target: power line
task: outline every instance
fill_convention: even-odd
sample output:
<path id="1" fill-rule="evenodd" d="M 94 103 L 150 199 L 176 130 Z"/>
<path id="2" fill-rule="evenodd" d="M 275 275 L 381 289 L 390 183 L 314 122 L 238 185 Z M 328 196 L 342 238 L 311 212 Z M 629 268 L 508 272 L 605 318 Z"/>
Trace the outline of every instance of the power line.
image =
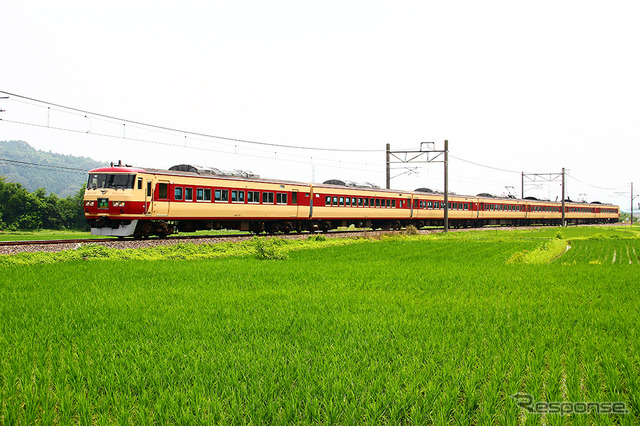
<path id="1" fill-rule="evenodd" d="M 38 163 L 27 162 L 15 160 L 0 158 L 0 162 L 7 163 L 18 166 L 31 167 L 42 168 L 59 171 L 70 173 L 87 173 L 89 170 L 85 169 L 70 167 L 50 165 Z"/>
<path id="2" fill-rule="evenodd" d="M 344 164 L 349 164 L 368 167 L 370 162 L 358 162 L 318 157 L 314 157 L 307 155 L 288 153 L 287 154 L 256 148 L 252 148 L 252 152 L 260 152 L 271 155 L 283 155 L 296 158 L 311 159 L 311 164 L 322 164 L 317 162 L 319 160 L 336 163 L 342 168 Z M 186 135 L 180 135 L 174 132 L 140 126 L 133 125 L 125 129 L 127 123 L 119 123 L 113 120 L 99 117 L 92 117 L 96 120 L 113 125 L 119 125 L 123 126 L 123 131 L 122 136 L 110 135 L 115 139 L 121 139 L 136 140 L 134 139 L 125 137 L 125 130 L 136 129 L 174 137 L 183 136 L 184 138 L 183 144 L 186 144 Z M 11 101 L 28 105 L 32 107 L 47 109 L 47 125 L 7 120 L 4 121 L 16 124 L 29 125 L 39 127 L 52 128 L 56 130 L 63 130 L 59 127 L 51 127 L 49 114 L 52 109 L 51 107 L 47 107 L 28 101 L 14 99 Z M 63 109 L 53 108 L 53 111 L 85 118 L 89 120 L 88 116 L 80 113 L 68 111 Z M 240 155 L 236 151 L 239 145 L 231 143 L 221 142 L 219 144 L 235 149 L 234 153 Z M 192 137 L 188 141 L 196 141 L 207 142 L 204 138 Z M 91 129 L 83 133 L 97 135 L 101 134 L 94 132 Z M 225 152 L 227 151 L 213 150 L 211 152 Z M 81 132 L 69 128 L 68 131 Z M 180 146 L 172 144 L 170 146 Z M 272 157 L 262 157 L 266 159 Z M 247 156 L 253 156 L 248 153 Z M 362 169 L 353 169 L 356 170 L 364 170 Z"/>
<path id="3" fill-rule="evenodd" d="M 0 120 L 8 123 L 36 127 L 81 134 L 88 134 L 101 137 L 132 141 L 181 148 L 185 148 L 185 146 L 176 144 L 147 139 L 134 138 L 117 136 L 109 134 L 92 132 L 88 132 L 81 130 L 45 125 L 41 124 L 4 119 L 0 118 Z M 325 164 L 312 160 L 310 161 L 302 161 L 298 160 L 297 163 L 307 164 L 328 167 L 368 172 L 369 173 L 382 174 L 383 172 L 379 171 L 350 167 L 343 165 L 346 163 L 339 160 L 327 160 L 336 163 L 335 165 L 329 164 Z M 243 153 L 242 154 L 209 148 L 198 147 L 194 146 L 190 146 L 186 148 L 196 150 L 221 153 L 234 155 L 279 161 L 285 161 L 285 160 L 267 156 Z M 277 155 L 279 153 L 273 152 Z"/>
<path id="4" fill-rule="evenodd" d="M 385 152 L 380 149 L 374 150 L 350 149 L 308 147 L 272 143 L 220 136 L 183 130 L 125 119 L 104 114 L 96 113 L 80 109 L 24 96 L 3 91 L 0 92 L 10 96 L 64 109 L 94 116 L 147 127 L 157 129 L 195 136 L 217 139 L 235 142 L 293 149 L 336 152 Z"/>
<path id="5" fill-rule="evenodd" d="M 500 168 L 495 167 L 486 165 L 471 161 L 463 159 L 462 158 L 451 155 L 449 155 L 450 157 L 460 161 L 475 165 L 477 166 L 495 170 L 504 172 L 521 174 L 521 171 L 516 171 Z"/>
<path id="6" fill-rule="evenodd" d="M 612 191 L 617 190 L 622 188 L 626 188 L 626 185 L 624 186 L 612 188 L 606 188 L 593 185 L 580 180 L 570 175 L 568 177 L 584 185 L 598 189 L 608 191 Z"/>

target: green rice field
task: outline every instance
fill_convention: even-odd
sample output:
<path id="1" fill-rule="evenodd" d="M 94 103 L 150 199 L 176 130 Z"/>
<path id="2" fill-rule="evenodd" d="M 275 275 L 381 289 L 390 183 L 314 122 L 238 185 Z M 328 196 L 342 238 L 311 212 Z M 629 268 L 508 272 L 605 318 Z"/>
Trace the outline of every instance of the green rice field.
<path id="1" fill-rule="evenodd" d="M 213 246 L 184 244 L 154 249 L 116 251 L 91 245 L 67 253 L 0 256 L 0 424 L 496 424 L 638 424 L 640 420 L 640 232 L 630 227 L 573 227 L 514 231 L 490 230 L 367 239 L 332 240 L 316 237 L 297 242 L 262 238 L 244 243 Z M 519 395 L 529 395 L 533 401 L 575 407 L 572 413 L 532 412 L 518 405 Z M 586 403 L 619 403 L 625 413 L 578 412 Z"/>

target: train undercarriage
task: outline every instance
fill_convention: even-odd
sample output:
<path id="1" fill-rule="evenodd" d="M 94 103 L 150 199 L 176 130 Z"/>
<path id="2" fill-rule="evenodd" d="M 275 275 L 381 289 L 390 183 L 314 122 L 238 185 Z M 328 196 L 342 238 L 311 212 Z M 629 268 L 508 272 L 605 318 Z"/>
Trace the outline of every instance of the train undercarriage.
<path id="1" fill-rule="evenodd" d="M 383 219 L 349 220 L 345 219 L 333 220 L 278 220 L 242 221 L 194 220 L 190 221 L 150 220 L 122 220 L 103 218 L 90 220 L 91 231 L 93 235 L 99 235 L 123 237 L 146 238 L 153 236 L 165 237 L 180 232 L 193 232 L 201 230 L 219 230 L 226 229 L 231 230 L 246 231 L 256 234 L 266 233 L 270 235 L 308 232 L 327 232 L 335 229 L 348 227 L 390 230 L 399 230 L 411 225 L 419 229 L 425 227 L 444 227 L 444 219 Z M 449 219 L 449 227 L 453 229 L 466 228 L 478 228 L 486 226 L 561 226 L 561 219 Z M 616 219 L 566 219 L 567 225 L 616 223 Z"/>

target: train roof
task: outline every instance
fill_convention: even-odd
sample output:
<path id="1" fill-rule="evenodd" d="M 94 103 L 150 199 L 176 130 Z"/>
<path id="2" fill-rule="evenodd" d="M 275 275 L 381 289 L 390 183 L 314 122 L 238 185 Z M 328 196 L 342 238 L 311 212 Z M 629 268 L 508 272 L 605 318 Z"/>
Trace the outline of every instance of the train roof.
<path id="1" fill-rule="evenodd" d="M 277 179 L 269 179 L 257 177 L 249 177 L 217 175 L 209 173 L 201 173 L 190 171 L 171 170 L 163 169 L 134 167 L 127 165 L 116 165 L 109 167 L 103 167 L 90 170 L 89 173 L 144 173 L 157 174 L 171 176 L 185 176 L 207 178 L 213 178 L 232 181 L 245 181 L 280 184 L 299 186 L 309 186 L 324 188 L 355 190 L 369 192 L 376 192 L 395 193 L 401 196 L 403 195 L 417 193 L 421 195 L 429 195 L 443 197 L 444 193 L 401 190 L 380 188 L 358 187 L 325 183 L 319 184 L 314 184 L 302 182 Z M 523 199 L 492 196 L 488 198 L 485 194 L 473 195 L 453 194 L 449 192 L 449 197 L 466 198 L 474 198 L 498 202 L 516 202 L 561 204 L 561 201 L 540 200 L 527 198 Z M 617 206 L 609 203 L 602 203 L 598 201 L 589 203 L 583 202 L 565 201 L 566 204 L 579 205 L 590 205 Z"/>

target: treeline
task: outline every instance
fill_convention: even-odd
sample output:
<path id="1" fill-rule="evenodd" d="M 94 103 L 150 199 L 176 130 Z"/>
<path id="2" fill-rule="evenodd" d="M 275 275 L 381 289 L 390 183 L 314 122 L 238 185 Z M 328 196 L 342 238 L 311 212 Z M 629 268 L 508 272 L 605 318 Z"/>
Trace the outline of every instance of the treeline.
<path id="1" fill-rule="evenodd" d="M 47 229 L 65 229 L 88 230 L 88 225 L 84 215 L 83 204 L 84 185 L 76 193 L 65 198 L 61 198 L 54 194 L 46 195 L 46 191 L 41 188 L 29 193 L 20 183 L 7 182 L 5 177 L 0 176 L 0 230 L 24 230 Z"/>
<path id="2" fill-rule="evenodd" d="M 34 192 L 39 188 L 43 188 L 50 193 L 54 193 L 63 198 L 74 195 L 77 190 L 86 180 L 86 171 L 99 167 L 103 167 L 107 163 L 102 163 L 86 157 L 79 157 L 36 150 L 25 141 L 0 141 L 0 175 L 6 176 L 8 181 L 17 182 L 29 191 Z"/>

